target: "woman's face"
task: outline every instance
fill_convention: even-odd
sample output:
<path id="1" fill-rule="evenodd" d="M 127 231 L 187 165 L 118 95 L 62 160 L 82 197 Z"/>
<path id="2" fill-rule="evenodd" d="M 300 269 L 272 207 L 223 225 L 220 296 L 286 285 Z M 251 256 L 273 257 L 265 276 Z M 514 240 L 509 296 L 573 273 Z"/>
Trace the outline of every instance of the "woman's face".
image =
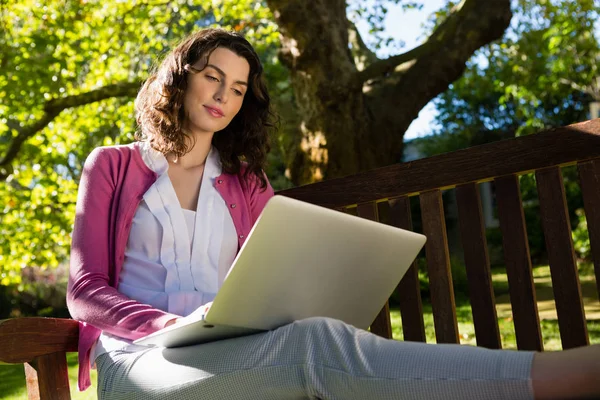
<path id="1" fill-rule="evenodd" d="M 184 123 L 186 130 L 194 135 L 212 134 L 226 127 L 240 110 L 247 90 L 250 67 L 246 59 L 228 49 L 219 47 L 212 52 L 207 64 L 201 72 L 188 75 L 188 86 L 185 94 L 183 106 L 186 113 L 186 119 Z M 203 65 L 193 65 L 193 67 L 200 69 Z"/>

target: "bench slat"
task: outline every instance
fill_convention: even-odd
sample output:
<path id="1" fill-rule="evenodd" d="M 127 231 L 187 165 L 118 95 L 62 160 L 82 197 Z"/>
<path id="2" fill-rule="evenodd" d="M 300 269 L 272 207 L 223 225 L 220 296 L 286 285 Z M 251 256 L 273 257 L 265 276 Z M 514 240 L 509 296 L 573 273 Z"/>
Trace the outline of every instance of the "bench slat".
<path id="1" fill-rule="evenodd" d="M 376 317 L 370 327 L 371 332 L 385 338 L 392 339 L 392 332 L 389 305 L 389 299 Z M 371 203 L 359 204 L 357 207 L 357 214 L 359 217 L 368 219 L 374 221 L 378 221 L 378 210 L 375 202 L 369 202 Z"/>
<path id="2" fill-rule="evenodd" d="M 558 167 L 551 167 L 536 171 L 536 176 L 542 223 L 548 256 L 562 344 L 564 349 L 576 347 L 589 344 L 587 328 L 573 246 L 565 193 L 561 172 Z"/>
<path id="3" fill-rule="evenodd" d="M 596 159 L 588 162 L 580 163 L 578 169 L 582 194 L 583 198 L 592 255 L 593 260 L 598 293 L 600 294 L 600 159 Z"/>
<path id="4" fill-rule="evenodd" d="M 416 262 L 413 262 L 411 266 L 397 286 L 397 290 L 399 294 L 399 303 L 401 314 L 404 340 L 409 341 L 413 341 L 426 342 L 425 328 L 424 324 L 422 303 L 418 273 Z M 390 210 L 390 224 L 399 228 L 412 231 L 412 223 L 410 203 L 409 198 L 404 196 L 390 201 L 383 204 L 389 204 Z"/>
<path id="5" fill-rule="evenodd" d="M 517 175 L 509 175 L 495 179 L 497 201 L 500 226 L 503 240 L 504 258 L 506 266 L 518 350 L 533 350 L 542 351 L 543 347 L 535 291 L 534 287 L 531 262 L 525 222 L 518 179 Z"/>
<path id="6" fill-rule="evenodd" d="M 496 349 L 501 348 L 501 343 L 491 277 L 490 265 L 485 235 L 485 228 L 482 215 L 482 207 L 477 184 L 471 183 L 457 186 L 456 193 L 460 230 L 465 262 L 477 344 L 479 346 Z"/>
<path id="7" fill-rule="evenodd" d="M 370 331 L 375 334 L 379 336 L 383 337 L 387 339 L 391 339 L 392 335 L 391 320 L 390 315 L 389 300 L 385 304 L 378 314 L 372 323 L 370 327 Z"/>
<path id="8" fill-rule="evenodd" d="M 423 233 L 427 236 L 426 252 L 432 308 L 437 343 L 459 343 L 457 320 L 455 306 L 455 301 L 451 275 L 449 253 L 442 198 L 440 189 L 420 194 L 420 198 L 423 228 Z"/>

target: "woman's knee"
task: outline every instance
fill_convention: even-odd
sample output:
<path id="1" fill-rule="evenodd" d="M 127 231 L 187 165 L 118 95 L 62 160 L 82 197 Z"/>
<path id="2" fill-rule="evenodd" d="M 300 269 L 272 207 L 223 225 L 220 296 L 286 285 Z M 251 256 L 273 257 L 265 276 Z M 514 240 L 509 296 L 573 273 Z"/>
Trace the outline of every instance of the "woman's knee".
<path id="1" fill-rule="evenodd" d="M 346 334 L 351 334 L 356 328 L 336 319 L 325 317 L 311 317 L 305 319 L 294 321 L 291 325 L 292 331 L 306 338 L 310 338 L 314 337 L 325 341 L 327 337 L 334 337 L 338 338 Z"/>
<path id="2" fill-rule="evenodd" d="M 293 321 L 292 325 L 299 329 L 323 329 L 323 327 L 338 327 L 346 324 L 339 320 L 331 318 L 325 317 L 310 317 L 304 319 Z"/>

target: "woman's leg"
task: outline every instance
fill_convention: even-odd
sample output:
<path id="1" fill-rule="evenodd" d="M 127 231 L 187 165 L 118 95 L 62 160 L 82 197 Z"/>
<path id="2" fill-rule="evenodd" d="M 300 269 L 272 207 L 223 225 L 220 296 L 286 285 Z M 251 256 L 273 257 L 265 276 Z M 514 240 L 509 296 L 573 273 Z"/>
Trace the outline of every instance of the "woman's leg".
<path id="1" fill-rule="evenodd" d="M 338 321 L 324 318 L 310 318 L 287 325 L 272 332 L 177 349 L 153 349 L 131 354 L 112 352 L 98 358 L 99 399 L 205 398 L 210 399 L 370 399 L 531 399 L 532 395 L 530 374 L 533 353 L 525 352 L 490 350 L 469 346 L 427 344 L 386 340 Z"/>
<path id="2" fill-rule="evenodd" d="M 551 399 L 600 398 L 600 345 L 594 345 L 562 351 L 538 353 L 534 356 L 532 371 L 533 388 L 536 399 Z"/>

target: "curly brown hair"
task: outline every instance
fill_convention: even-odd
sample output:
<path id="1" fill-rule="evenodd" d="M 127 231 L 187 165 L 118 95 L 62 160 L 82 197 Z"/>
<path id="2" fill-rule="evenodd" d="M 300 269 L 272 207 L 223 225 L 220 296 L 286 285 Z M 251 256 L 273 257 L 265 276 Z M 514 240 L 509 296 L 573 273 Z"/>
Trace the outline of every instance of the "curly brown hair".
<path id="1" fill-rule="evenodd" d="M 248 88 L 240 110 L 227 127 L 215 133 L 211 143 L 219 152 L 223 170 L 231 174 L 240 174 L 242 170 L 241 158 L 247 163 L 243 177 L 253 174 L 259 179 L 261 187 L 265 188 L 267 184 L 264 172 L 269 146 L 269 131 L 277 126 L 277 117 L 271 109 L 270 99 L 263 76 L 263 67 L 257 54 L 250 43 L 240 34 L 222 29 L 204 29 L 187 37 L 166 56 L 160 65 L 150 76 L 144 84 L 135 101 L 136 119 L 138 126 L 135 139 L 149 142 L 153 148 L 165 154 L 170 153 L 178 157 L 187 153 L 193 146 L 190 136 L 186 134 L 183 125 L 187 115 L 183 105 L 189 74 L 200 70 L 189 67 L 203 61 L 200 65 L 206 65 L 212 52 L 219 47 L 228 49 L 247 60 L 250 66 L 249 81 Z"/>

